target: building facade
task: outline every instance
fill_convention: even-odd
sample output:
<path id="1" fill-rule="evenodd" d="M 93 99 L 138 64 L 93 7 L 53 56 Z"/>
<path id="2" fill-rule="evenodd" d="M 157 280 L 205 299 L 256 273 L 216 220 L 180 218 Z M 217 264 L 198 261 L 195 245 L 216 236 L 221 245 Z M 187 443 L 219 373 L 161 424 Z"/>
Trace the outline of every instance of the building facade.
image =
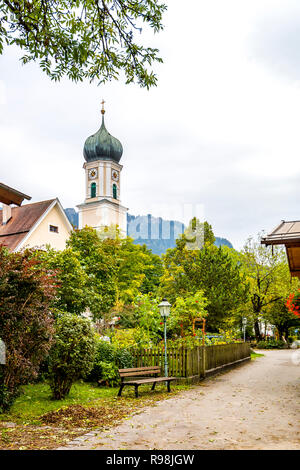
<path id="1" fill-rule="evenodd" d="M 10 217 L 7 218 L 7 210 L 3 209 L 0 213 L 0 245 L 4 246 L 11 251 L 15 252 L 27 248 L 43 249 L 48 245 L 57 250 L 63 250 L 72 231 L 72 227 L 58 199 L 54 199 L 28 204 L 18 207 L 10 207 L 9 213 Z"/>

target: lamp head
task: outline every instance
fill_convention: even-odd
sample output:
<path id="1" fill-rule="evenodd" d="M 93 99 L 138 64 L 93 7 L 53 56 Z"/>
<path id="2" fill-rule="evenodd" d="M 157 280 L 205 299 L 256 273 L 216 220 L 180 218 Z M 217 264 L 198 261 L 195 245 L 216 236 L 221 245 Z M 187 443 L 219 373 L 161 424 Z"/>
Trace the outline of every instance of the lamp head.
<path id="1" fill-rule="evenodd" d="M 171 305 L 167 300 L 167 299 L 164 298 L 160 304 L 158 306 L 160 310 L 160 313 L 162 317 L 168 317 L 170 315 L 170 311 Z"/>

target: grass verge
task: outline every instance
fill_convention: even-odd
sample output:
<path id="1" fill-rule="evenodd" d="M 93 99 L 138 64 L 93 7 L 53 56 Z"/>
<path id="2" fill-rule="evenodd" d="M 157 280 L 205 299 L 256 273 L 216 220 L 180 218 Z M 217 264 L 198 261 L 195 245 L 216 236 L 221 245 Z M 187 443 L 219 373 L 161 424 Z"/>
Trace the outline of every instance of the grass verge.
<path id="1" fill-rule="evenodd" d="M 262 357 L 265 355 L 263 354 L 257 353 L 253 352 L 255 353 L 251 353 L 251 360 L 254 359 L 259 358 L 257 357 Z"/>
<path id="2" fill-rule="evenodd" d="M 65 445 L 68 441 L 93 429 L 107 429 L 132 415 L 146 406 L 152 405 L 160 400 L 169 398 L 183 390 L 189 389 L 190 385 L 171 385 L 171 393 L 167 393 L 165 385 L 158 385 L 156 390 L 152 391 L 146 386 L 139 388 L 139 398 L 135 399 L 133 387 L 124 388 L 121 399 L 117 397 L 118 388 L 99 387 L 89 383 L 79 382 L 74 384 L 68 397 L 64 400 L 59 401 L 51 399 L 50 387 L 44 383 L 35 384 L 24 386 L 21 393 L 7 414 L 0 414 L 0 449 L 12 450 L 53 449 Z"/>

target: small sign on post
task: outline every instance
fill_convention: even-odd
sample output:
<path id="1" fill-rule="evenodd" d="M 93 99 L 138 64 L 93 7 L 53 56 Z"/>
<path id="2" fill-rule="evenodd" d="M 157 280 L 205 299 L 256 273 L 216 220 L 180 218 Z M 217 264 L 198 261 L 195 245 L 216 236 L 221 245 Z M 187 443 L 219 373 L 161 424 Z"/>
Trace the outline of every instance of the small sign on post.
<path id="1" fill-rule="evenodd" d="M 5 365 L 6 361 L 6 349 L 4 341 L 1 340 L 1 337 L 0 339 L 0 365 Z"/>

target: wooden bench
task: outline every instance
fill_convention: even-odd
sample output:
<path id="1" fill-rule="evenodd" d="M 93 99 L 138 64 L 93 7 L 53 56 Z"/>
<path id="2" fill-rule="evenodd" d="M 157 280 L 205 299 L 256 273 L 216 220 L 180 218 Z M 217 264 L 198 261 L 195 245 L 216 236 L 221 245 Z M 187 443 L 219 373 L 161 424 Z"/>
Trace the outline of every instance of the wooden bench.
<path id="1" fill-rule="evenodd" d="M 159 366 L 152 366 L 150 367 L 146 367 L 123 369 L 119 369 L 119 374 L 121 379 L 121 383 L 119 391 L 117 396 L 121 396 L 122 391 L 124 387 L 128 385 L 135 387 L 135 393 L 136 399 L 138 396 L 138 387 L 143 384 L 153 383 L 151 390 L 154 390 L 156 383 L 161 382 L 167 382 L 167 391 L 170 392 L 170 382 L 177 379 L 174 377 L 157 377 L 160 375 L 161 369 Z M 140 377 L 147 376 L 147 378 L 140 379 L 135 377 Z M 130 380 L 124 380 L 128 378 Z M 134 379 L 130 379 L 133 377 Z"/>

